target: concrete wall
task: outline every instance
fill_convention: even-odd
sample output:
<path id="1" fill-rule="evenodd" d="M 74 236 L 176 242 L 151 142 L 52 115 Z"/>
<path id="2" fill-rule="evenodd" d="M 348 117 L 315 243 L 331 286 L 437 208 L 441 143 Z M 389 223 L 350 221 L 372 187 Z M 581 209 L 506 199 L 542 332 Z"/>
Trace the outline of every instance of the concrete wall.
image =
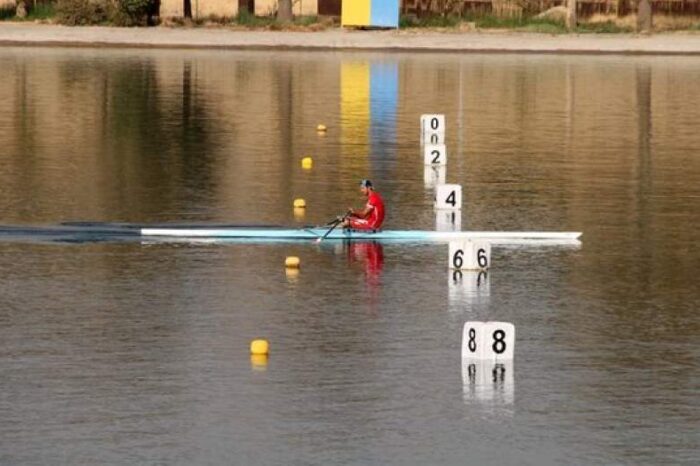
<path id="1" fill-rule="evenodd" d="M 193 18 L 205 18 L 213 15 L 223 17 L 234 17 L 238 12 L 238 0 L 191 0 Z M 184 17 L 184 0 L 161 0 L 160 14 L 162 18 Z"/>
<path id="2" fill-rule="evenodd" d="M 293 11 L 294 15 L 316 15 L 318 11 L 318 0 L 293 0 Z M 272 12 L 276 12 L 278 0 L 255 0 L 255 15 L 265 16 L 271 14 Z"/>
<path id="3" fill-rule="evenodd" d="M 205 18 L 213 15 L 223 17 L 232 17 L 238 14 L 238 0 L 192 0 L 192 13 L 194 18 Z M 161 0 L 160 16 L 164 18 L 184 17 L 183 0 Z M 318 0 L 293 0 L 293 13 L 296 15 L 316 15 L 318 11 Z M 255 14 L 261 16 L 266 16 L 272 14 L 277 11 L 277 6 L 278 0 L 255 0 Z M 14 3 L 15 0 L 0 0 L 0 5 L 4 2 L 9 2 Z"/>

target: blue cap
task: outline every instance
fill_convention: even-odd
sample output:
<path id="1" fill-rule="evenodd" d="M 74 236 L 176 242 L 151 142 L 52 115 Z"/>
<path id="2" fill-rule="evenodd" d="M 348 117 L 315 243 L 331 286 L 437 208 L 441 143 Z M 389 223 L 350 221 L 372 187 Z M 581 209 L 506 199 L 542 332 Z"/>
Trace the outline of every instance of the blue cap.
<path id="1" fill-rule="evenodd" d="M 360 184 L 360 186 L 367 188 L 371 188 L 373 187 L 372 182 L 368 179 L 363 179 Z"/>

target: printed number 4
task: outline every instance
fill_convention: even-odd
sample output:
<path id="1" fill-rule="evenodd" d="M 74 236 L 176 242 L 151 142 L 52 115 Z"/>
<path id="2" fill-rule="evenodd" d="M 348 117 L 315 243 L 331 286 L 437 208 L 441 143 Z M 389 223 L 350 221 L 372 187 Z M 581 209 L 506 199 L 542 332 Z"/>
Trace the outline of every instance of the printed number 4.
<path id="1" fill-rule="evenodd" d="M 456 204 L 456 196 L 455 191 L 452 191 L 446 199 L 445 203 L 450 204 L 454 207 Z"/>

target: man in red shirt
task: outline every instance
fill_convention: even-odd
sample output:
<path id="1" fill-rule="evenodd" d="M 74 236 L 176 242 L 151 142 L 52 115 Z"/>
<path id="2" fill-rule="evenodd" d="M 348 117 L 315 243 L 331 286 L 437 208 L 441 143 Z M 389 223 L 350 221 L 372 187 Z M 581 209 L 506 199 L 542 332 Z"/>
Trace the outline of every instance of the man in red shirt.
<path id="1" fill-rule="evenodd" d="M 383 201 L 381 197 L 373 188 L 372 182 L 366 179 L 361 181 L 360 186 L 361 191 L 367 198 L 367 203 L 362 211 L 360 211 L 350 208 L 347 217 L 343 223 L 343 227 L 356 230 L 369 231 L 379 230 L 383 222 L 385 215 L 385 209 Z"/>

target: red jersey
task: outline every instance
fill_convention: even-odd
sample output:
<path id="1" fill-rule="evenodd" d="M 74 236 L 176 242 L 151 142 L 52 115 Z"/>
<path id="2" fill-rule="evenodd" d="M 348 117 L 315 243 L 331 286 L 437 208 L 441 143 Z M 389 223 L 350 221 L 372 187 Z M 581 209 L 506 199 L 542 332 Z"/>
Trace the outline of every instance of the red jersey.
<path id="1" fill-rule="evenodd" d="M 384 221 L 385 213 L 385 209 L 384 205 L 383 200 L 380 195 L 373 190 L 370 190 L 370 193 L 368 197 L 367 207 L 371 207 L 372 209 L 367 218 L 367 222 L 372 229 L 379 229 Z"/>

